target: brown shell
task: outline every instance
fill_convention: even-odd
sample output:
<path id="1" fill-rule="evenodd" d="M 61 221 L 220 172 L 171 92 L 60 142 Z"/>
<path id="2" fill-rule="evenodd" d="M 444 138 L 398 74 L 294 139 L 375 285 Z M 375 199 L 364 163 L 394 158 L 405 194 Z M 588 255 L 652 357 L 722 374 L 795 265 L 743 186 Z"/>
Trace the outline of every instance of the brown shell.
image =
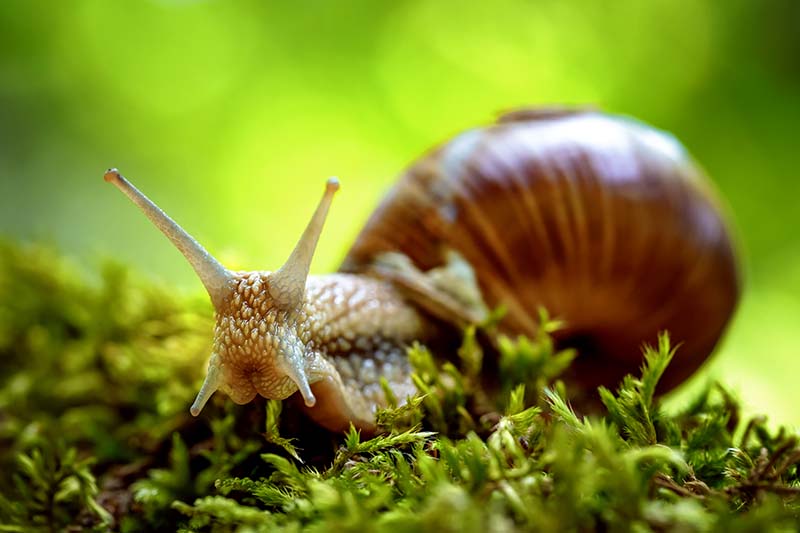
<path id="1" fill-rule="evenodd" d="M 674 137 L 636 121 L 593 111 L 544 109 L 516 111 L 501 118 L 496 125 L 467 131 L 421 158 L 406 171 L 362 230 L 343 265 L 345 271 L 363 271 L 379 251 L 402 251 L 423 271 L 442 264 L 445 250 L 456 249 L 475 269 L 486 303 L 493 308 L 503 303 L 509 311 L 501 327 L 509 334 L 534 334 L 540 305 L 567 323 L 558 337 L 561 344 L 580 348 L 573 372 L 584 386 L 614 385 L 621 377 L 640 368 L 642 343 L 655 343 L 658 332 L 668 330 L 674 343 L 682 343 L 662 382 L 665 391 L 689 376 L 712 352 L 736 305 L 740 291 L 737 257 L 716 197 L 706 178 Z"/>

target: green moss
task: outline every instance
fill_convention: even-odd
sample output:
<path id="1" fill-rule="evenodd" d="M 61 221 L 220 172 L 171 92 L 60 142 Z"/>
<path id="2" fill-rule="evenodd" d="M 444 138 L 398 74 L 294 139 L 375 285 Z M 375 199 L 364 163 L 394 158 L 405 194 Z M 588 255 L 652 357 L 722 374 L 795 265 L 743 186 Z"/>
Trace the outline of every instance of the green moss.
<path id="1" fill-rule="evenodd" d="M 441 361 L 421 345 L 410 350 L 419 396 L 377 414 L 383 434 L 366 440 L 355 430 L 332 436 L 308 422 L 293 402 L 258 401 L 239 407 L 217 394 L 200 419 L 186 413 L 204 368 L 212 319 L 203 299 L 185 299 L 137 279 L 118 266 L 106 267 L 95 285 L 81 280 L 54 252 L 34 246 L 0 245 L 0 459 L 0 531 L 122 530 L 127 531 L 487 531 L 795 531 L 800 523 L 800 450 L 796 433 L 768 428 L 764 416 L 742 421 L 737 400 L 721 385 L 712 385 L 672 415 L 662 410 L 654 388 L 674 353 L 665 335 L 657 346 L 646 350 L 641 376 L 628 376 L 615 391 L 599 389 L 605 412 L 583 417 L 569 406 L 569 389 L 557 379 L 576 354 L 557 350 L 549 335 L 556 326 L 543 313 L 541 333 L 535 339 L 497 339 L 497 370 L 487 370 L 490 355 L 483 353 L 476 329 L 466 330 L 463 345 L 453 361 Z M 496 374 L 495 387 L 486 387 L 485 372 Z"/>

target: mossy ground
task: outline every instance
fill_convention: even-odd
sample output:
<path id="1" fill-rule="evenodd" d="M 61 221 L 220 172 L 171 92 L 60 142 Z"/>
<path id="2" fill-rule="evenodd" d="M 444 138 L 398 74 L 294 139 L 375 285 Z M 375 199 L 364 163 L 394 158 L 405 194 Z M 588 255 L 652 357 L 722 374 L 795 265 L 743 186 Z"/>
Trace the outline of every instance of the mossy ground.
<path id="1" fill-rule="evenodd" d="M 576 354 L 556 351 L 548 334 L 558 325 L 542 317 L 544 326 L 536 339 L 498 339 L 497 390 L 489 394 L 482 385 L 483 354 L 474 331 L 467 331 L 456 361 L 441 362 L 420 345 L 410 351 L 420 394 L 404 405 L 378 414 L 384 434 L 370 439 L 357 434 L 331 435 L 310 424 L 292 402 L 258 401 L 238 407 L 218 394 L 200 418 L 189 417 L 188 408 L 202 375 L 213 321 L 205 300 L 174 297 L 167 289 L 142 282 L 118 266 L 106 266 L 97 283 L 87 283 L 50 249 L 3 243 L 0 252 L 0 531 L 273 531 L 277 530 L 360 531 L 796 531 L 800 526 L 800 446 L 796 435 L 767 427 L 766 418 L 742 419 L 737 401 L 722 385 L 713 384 L 675 413 L 664 413 L 653 393 L 672 352 L 666 337 L 647 352 L 641 375 L 624 379 L 617 390 L 598 390 L 605 411 L 582 418 L 570 407 L 568 390 L 557 378 Z"/>

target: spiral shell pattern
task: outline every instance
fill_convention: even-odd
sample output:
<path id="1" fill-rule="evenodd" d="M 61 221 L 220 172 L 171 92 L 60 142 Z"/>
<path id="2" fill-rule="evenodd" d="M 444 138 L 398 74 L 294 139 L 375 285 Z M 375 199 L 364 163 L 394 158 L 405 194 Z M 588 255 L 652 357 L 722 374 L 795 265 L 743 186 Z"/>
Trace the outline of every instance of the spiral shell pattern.
<path id="1" fill-rule="evenodd" d="M 585 386 L 612 385 L 641 365 L 643 343 L 655 343 L 659 331 L 668 331 L 679 349 L 661 384 L 666 391 L 682 381 L 710 355 L 727 325 L 740 295 L 740 277 L 737 256 L 720 202 L 711 184 L 678 141 L 670 135 L 634 120 L 591 111 L 546 109 L 517 111 L 501 117 L 495 125 L 464 132 L 421 158 L 406 171 L 363 228 L 342 267 L 344 271 L 362 272 L 381 251 L 402 251 L 423 271 L 443 264 L 446 250 L 457 250 L 473 267 L 487 305 L 507 307 L 508 313 L 500 326 L 506 334 L 535 334 L 539 307 L 543 307 L 567 324 L 556 336 L 560 345 L 577 347 L 579 355 L 571 370 L 574 380 Z"/>

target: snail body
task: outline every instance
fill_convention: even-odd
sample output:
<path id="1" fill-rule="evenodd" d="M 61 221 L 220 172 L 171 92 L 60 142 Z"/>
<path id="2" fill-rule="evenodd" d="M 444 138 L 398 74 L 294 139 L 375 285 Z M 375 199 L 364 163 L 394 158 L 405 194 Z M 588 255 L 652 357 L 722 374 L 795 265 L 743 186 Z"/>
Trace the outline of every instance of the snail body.
<path id="1" fill-rule="evenodd" d="M 345 430 L 351 423 L 366 431 L 374 431 L 374 409 L 384 402 L 379 380 L 383 375 L 399 399 L 414 392 L 405 351 L 412 341 L 434 342 L 443 328 L 482 321 L 487 309 L 503 305 L 508 311 L 499 328 L 509 335 L 536 333 L 538 308 L 544 307 L 567 323 L 557 341 L 580 348 L 572 378 L 587 387 L 613 383 L 641 364 L 641 345 L 666 329 L 682 346 L 663 380 L 669 389 L 694 371 L 712 351 L 735 307 L 740 288 L 736 253 L 709 183 L 674 138 L 640 123 L 595 112 L 557 112 L 537 110 L 507 114 L 498 124 L 465 132 L 423 157 L 401 177 L 360 233 L 337 274 L 308 277 L 309 265 L 338 181 L 329 179 L 325 194 L 289 260 L 278 271 L 231 272 L 221 265 L 171 219 L 112 168 L 104 177 L 126 193 L 185 255 L 207 289 L 216 310 L 215 334 L 208 375 L 190 411 L 196 416 L 215 390 L 224 390 L 235 403 L 247 403 L 257 395 L 280 400 L 300 391 L 310 417 L 330 430 Z"/>

